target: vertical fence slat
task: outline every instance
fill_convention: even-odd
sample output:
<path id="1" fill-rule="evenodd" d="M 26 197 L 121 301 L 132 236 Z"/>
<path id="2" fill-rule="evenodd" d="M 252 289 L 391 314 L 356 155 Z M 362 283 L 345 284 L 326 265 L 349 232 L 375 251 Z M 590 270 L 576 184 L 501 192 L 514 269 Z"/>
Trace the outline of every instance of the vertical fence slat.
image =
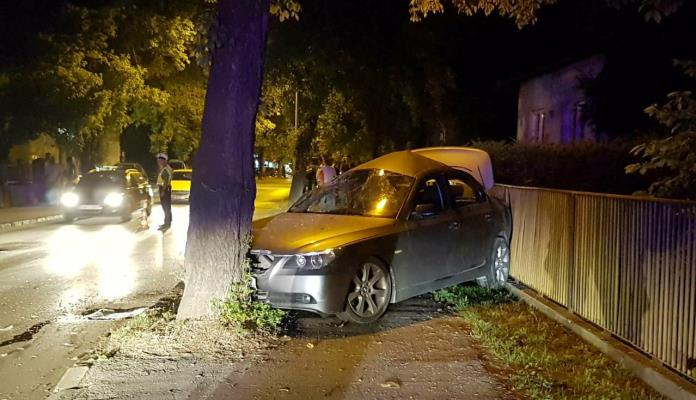
<path id="1" fill-rule="evenodd" d="M 551 299 L 567 307 L 586 319 L 619 336 L 686 375 L 696 362 L 696 203 L 660 201 L 634 197 L 505 186 L 503 192 L 510 202 L 513 212 L 511 275 Z"/>

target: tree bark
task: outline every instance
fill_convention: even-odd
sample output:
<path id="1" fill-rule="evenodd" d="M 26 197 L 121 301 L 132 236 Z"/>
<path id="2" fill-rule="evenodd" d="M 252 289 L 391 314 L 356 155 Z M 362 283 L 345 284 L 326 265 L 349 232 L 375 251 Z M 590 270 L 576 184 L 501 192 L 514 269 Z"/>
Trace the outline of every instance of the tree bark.
<path id="1" fill-rule="evenodd" d="M 248 249 L 256 188 L 254 176 L 253 157 L 255 119 L 260 97 L 268 22 L 269 0 L 218 0 L 218 23 L 211 33 L 211 43 L 218 43 L 213 53 L 204 111 L 200 147 L 195 160 L 191 190 L 190 219 L 185 257 L 186 276 L 184 293 L 177 315 L 178 319 L 207 317 L 214 315 L 213 301 L 226 298 L 232 282 L 240 280 Z"/>

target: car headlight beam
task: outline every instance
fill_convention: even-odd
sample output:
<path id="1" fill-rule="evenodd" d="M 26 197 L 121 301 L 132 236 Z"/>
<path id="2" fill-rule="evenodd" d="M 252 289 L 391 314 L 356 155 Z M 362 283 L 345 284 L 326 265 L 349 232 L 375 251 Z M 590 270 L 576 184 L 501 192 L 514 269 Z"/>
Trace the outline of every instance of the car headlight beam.
<path id="1" fill-rule="evenodd" d="M 123 201 L 123 194 L 119 193 L 110 193 L 105 197 L 104 202 L 104 204 L 110 207 L 115 208 L 120 207 Z"/>
<path id="2" fill-rule="evenodd" d="M 72 208 L 77 206 L 79 202 L 79 197 L 76 193 L 72 192 L 67 192 L 62 195 L 60 200 L 62 205 L 69 208 Z"/>

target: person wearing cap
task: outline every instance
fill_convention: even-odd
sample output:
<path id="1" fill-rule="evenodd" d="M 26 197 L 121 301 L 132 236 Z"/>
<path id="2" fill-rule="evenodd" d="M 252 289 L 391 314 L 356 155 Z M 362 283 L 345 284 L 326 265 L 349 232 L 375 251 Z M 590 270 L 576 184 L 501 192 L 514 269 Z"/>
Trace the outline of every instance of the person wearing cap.
<path id="1" fill-rule="evenodd" d="M 159 193 L 160 203 L 165 216 L 164 223 L 159 229 L 163 231 L 167 229 L 171 226 L 172 217 L 171 204 L 171 186 L 172 170 L 168 163 L 168 156 L 164 153 L 157 154 L 157 161 L 159 169 L 160 170 L 157 178 L 157 182 Z"/>

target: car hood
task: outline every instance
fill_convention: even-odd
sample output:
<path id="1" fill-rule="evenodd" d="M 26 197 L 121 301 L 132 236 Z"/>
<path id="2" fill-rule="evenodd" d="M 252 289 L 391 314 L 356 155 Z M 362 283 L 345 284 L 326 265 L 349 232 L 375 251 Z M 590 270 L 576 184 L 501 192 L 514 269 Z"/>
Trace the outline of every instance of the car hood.
<path id="1" fill-rule="evenodd" d="M 396 224 L 396 220 L 384 218 L 323 214 L 301 213 L 289 213 L 285 212 L 272 217 L 254 221 L 252 231 L 253 235 L 252 244 L 252 250 L 268 250 L 277 254 L 291 254 L 326 250 L 330 248 L 337 248 L 358 241 L 385 234 L 391 231 Z"/>

